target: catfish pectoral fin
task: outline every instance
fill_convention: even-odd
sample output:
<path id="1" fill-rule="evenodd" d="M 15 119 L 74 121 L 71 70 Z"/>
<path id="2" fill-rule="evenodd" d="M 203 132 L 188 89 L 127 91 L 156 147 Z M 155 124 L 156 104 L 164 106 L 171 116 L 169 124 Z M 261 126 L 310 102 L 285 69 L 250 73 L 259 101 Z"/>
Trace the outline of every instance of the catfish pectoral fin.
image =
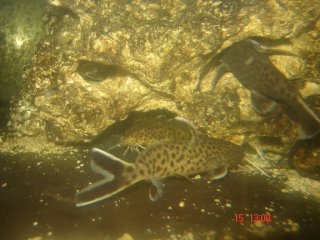
<path id="1" fill-rule="evenodd" d="M 283 164 L 283 160 L 290 157 L 291 155 L 297 147 L 301 144 L 301 140 L 297 139 L 287 148 L 287 149 L 285 153 L 279 158 L 281 159 L 278 159 L 277 164 L 279 165 Z M 289 164 L 291 164 L 290 161 Z"/>
<path id="2" fill-rule="evenodd" d="M 301 139 L 308 139 L 312 138 L 320 133 L 320 120 L 318 116 L 311 110 L 311 108 L 306 105 L 302 98 L 301 98 L 297 101 L 300 103 L 302 110 L 306 112 L 307 113 L 303 116 L 302 117 L 299 123 L 299 128 L 298 132 L 299 132 L 298 138 Z"/>
<path id="3" fill-rule="evenodd" d="M 221 64 L 216 68 L 216 72 L 214 77 L 211 82 L 211 84 L 209 90 L 209 91 L 213 91 L 217 83 L 229 70 L 226 64 L 222 63 L 224 64 Z"/>
<path id="4" fill-rule="evenodd" d="M 214 78 L 216 83 L 228 70 L 226 64 L 220 62 L 217 62 L 218 56 L 213 56 L 200 70 L 197 75 L 197 82 L 195 88 L 196 91 L 200 91 L 200 87 L 202 82 L 204 78 L 209 72 L 212 69 L 216 67 L 216 76 L 218 76 Z M 223 67 L 220 66 L 224 65 L 223 66 Z"/>
<path id="5" fill-rule="evenodd" d="M 299 125 L 298 134 L 298 139 L 308 139 L 312 138 L 318 134 L 320 133 L 320 120 L 316 114 L 312 111 L 310 107 L 309 108 L 301 97 L 298 97 L 287 104 L 281 104 L 281 106 L 290 118 L 291 119 Z"/>
<path id="6" fill-rule="evenodd" d="M 257 113 L 261 115 L 265 115 L 269 114 L 275 110 L 277 105 L 274 101 L 269 98 L 254 91 L 251 91 L 251 102 L 254 109 Z"/>

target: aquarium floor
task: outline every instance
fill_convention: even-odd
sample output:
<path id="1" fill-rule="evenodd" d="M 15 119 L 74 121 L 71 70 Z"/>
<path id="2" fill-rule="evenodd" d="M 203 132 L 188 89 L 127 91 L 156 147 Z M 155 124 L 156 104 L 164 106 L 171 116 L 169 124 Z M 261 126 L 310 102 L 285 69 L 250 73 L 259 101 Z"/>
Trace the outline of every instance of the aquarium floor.
<path id="1" fill-rule="evenodd" d="M 281 181 L 270 179 L 260 175 L 248 176 L 238 173 L 231 173 L 226 177 L 209 185 L 202 179 L 195 181 L 176 178 L 165 181 L 165 192 L 163 198 L 156 202 L 150 202 L 148 194 L 148 183 L 138 184 L 109 200 L 90 206 L 80 208 L 74 207 L 73 198 L 76 191 L 86 186 L 90 180 L 98 179 L 90 171 L 86 152 L 83 152 L 81 162 L 76 155 L 64 156 L 39 156 L 24 154 L 13 156 L 0 155 L 0 224 L 1 228 L 0 239 L 7 240 L 78 239 L 95 239 L 99 240 L 116 239 L 126 240 L 131 239 L 139 240 L 150 239 L 300 239 L 319 239 L 320 227 L 320 203 L 298 193 L 283 192 Z M 251 222 L 250 214 L 264 214 L 268 212 L 271 217 L 270 222 Z M 236 220 L 235 215 L 243 214 L 244 219 L 242 223 Z"/>

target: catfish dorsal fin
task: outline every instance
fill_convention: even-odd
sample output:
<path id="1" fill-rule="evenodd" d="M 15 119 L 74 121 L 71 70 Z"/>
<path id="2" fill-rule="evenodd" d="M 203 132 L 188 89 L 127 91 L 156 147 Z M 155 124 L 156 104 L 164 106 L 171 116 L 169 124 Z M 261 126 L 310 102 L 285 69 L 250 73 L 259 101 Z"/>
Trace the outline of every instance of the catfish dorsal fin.
<path id="1" fill-rule="evenodd" d="M 196 137 L 198 132 L 197 131 L 197 127 L 191 122 L 185 118 L 184 118 L 180 116 L 176 116 L 174 119 L 177 121 L 179 121 L 185 124 L 189 127 L 191 128 L 192 137 L 191 141 L 194 142 L 195 142 Z"/>
<path id="2" fill-rule="evenodd" d="M 176 120 L 184 123 L 193 129 L 193 131 L 197 131 L 197 127 L 191 122 L 187 119 L 180 116 L 176 116 L 174 119 Z"/>

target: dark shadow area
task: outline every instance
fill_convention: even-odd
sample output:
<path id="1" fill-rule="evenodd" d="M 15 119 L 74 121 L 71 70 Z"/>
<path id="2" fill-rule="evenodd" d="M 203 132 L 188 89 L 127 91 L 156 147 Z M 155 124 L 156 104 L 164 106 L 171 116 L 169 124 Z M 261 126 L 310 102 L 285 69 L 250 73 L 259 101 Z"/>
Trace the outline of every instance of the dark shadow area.
<path id="1" fill-rule="evenodd" d="M 81 76 L 84 80 L 91 81 L 100 82 L 119 75 L 121 76 L 127 74 L 127 71 L 126 71 L 120 67 L 115 65 L 109 65 L 93 61 L 83 60 L 79 60 L 78 63 L 77 71 Z"/>
<path id="2" fill-rule="evenodd" d="M 10 107 L 10 103 L 8 102 L 0 102 L 0 132 L 6 132 L 7 130 L 7 123 L 9 119 Z"/>

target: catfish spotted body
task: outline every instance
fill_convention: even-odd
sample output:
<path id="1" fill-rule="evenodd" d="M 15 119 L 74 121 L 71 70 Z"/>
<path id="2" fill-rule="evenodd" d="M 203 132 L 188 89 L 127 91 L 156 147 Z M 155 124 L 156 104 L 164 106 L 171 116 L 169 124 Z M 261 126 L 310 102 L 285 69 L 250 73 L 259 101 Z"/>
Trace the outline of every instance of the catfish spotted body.
<path id="1" fill-rule="evenodd" d="M 173 119 L 169 119 L 165 116 L 160 116 L 156 117 L 151 117 L 139 118 L 133 121 L 130 127 L 126 130 L 121 139 L 120 142 L 123 145 L 127 145 L 136 146 L 134 145 L 143 146 L 149 146 L 157 143 L 169 141 L 176 141 L 187 140 L 191 139 L 191 133 L 189 128 L 184 124 L 180 122 Z"/>
<path id="2" fill-rule="evenodd" d="M 160 143 L 149 148 L 137 157 L 135 164 L 141 170 L 141 173 L 146 173 L 145 177 L 149 176 L 163 178 L 172 175 L 176 175 L 187 176 L 203 172 L 221 167 L 233 167 L 236 161 L 243 157 L 243 154 L 240 147 L 232 143 L 219 139 L 210 138 L 202 134 L 195 142 L 186 141 L 175 143 L 170 142 L 166 143 Z"/>
<path id="3" fill-rule="evenodd" d="M 91 167 L 93 171 L 102 175 L 105 178 L 91 185 L 76 194 L 76 206 L 85 206 L 109 198 L 132 185 L 140 181 L 150 181 L 156 189 L 154 196 L 150 195 L 151 200 L 156 200 L 160 198 L 163 192 L 162 188 L 161 179 L 173 176 L 183 176 L 185 177 L 202 173 L 207 173 L 211 174 L 213 179 L 226 175 L 227 169 L 235 166 L 239 161 L 243 159 L 244 155 L 241 147 L 235 144 L 220 139 L 210 138 L 204 135 L 196 135 L 192 140 L 176 142 L 166 142 L 155 144 L 145 149 L 137 158 L 134 163 L 128 163 L 110 154 L 99 149 L 93 149 Z"/>

